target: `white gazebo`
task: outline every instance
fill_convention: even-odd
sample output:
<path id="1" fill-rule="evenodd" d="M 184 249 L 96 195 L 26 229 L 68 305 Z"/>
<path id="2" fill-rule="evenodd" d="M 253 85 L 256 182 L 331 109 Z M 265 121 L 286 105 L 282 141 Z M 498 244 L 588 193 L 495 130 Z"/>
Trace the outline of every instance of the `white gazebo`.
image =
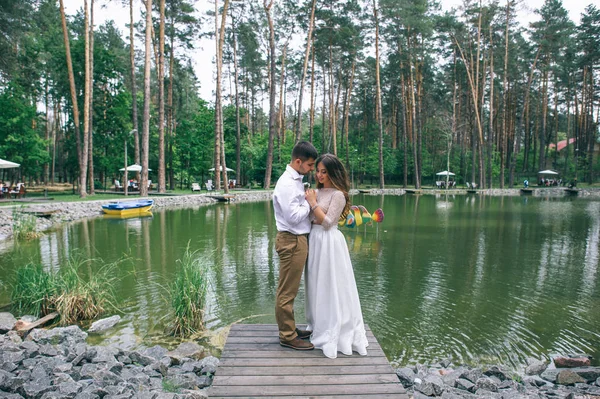
<path id="1" fill-rule="evenodd" d="M 134 164 L 132 165 L 127 166 L 127 171 L 130 172 L 141 172 L 143 167 L 138 164 Z M 124 172 L 125 170 L 125 168 L 121 168 L 120 171 Z M 151 169 L 148 169 L 148 171 L 151 171 Z"/>
<path id="2" fill-rule="evenodd" d="M 20 164 L 19 164 L 12 162 L 6 160 L 0 159 L 0 169 L 16 168 L 20 167 Z"/>
<path id="3" fill-rule="evenodd" d="M 232 169 L 228 168 L 226 168 L 226 170 L 228 173 L 231 172 L 236 172 Z M 209 169 L 210 172 L 214 172 L 215 170 L 215 168 L 214 167 Z M 222 172 L 223 168 L 223 167 L 221 164 L 220 167 L 219 171 Z"/>
<path id="4" fill-rule="evenodd" d="M 455 176 L 455 174 L 451 172 L 447 171 L 443 171 L 435 174 L 438 176 Z"/>
<path id="5" fill-rule="evenodd" d="M 551 170 L 544 170 L 537 173 L 540 175 L 548 175 L 555 176 L 559 175 L 559 173 Z"/>

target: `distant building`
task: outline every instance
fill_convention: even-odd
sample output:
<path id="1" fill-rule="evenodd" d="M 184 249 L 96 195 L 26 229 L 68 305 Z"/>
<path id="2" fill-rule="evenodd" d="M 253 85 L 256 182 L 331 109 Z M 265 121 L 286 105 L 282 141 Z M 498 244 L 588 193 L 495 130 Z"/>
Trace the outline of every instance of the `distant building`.
<path id="1" fill-rule="evenodd" d="M 557 151 L 560 152 L 564 149 L 567 145 L 567 140 L 563 140 L 558 142 L 558 147 Z M 576 139 L 574 138 L 570 138 L 568 141 L 569 141 L 569 145 L 575 143 Z M 551 143 L 547 146 L 551 149 L 553 149 L 557 146 L 553 143 Z"/>

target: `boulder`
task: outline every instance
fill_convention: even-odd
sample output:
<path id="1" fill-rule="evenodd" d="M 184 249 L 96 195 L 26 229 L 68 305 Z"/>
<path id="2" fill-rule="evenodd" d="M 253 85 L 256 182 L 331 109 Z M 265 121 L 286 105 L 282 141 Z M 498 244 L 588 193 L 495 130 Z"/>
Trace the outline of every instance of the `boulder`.
<path id="1" fill-rule="evenodd" d="M 556 383 L 562 385 L 573 385 L 576 383 L 582 382 L 586 382 L 587 381 L 578 374 L 571 370 L 561 370 L 558 374 L 557 376 Z"/>
<path id="2" fill-rule="evenodd" d="M 122 318 L 118 315 L 113 316 L 96 321 L 92 324 L 88 330 L 88 333 L 100 333 L 105 331 L 115 326 Z"/>
<path id="3" fill-rule="evenodd" d="M 12 330 L 14 326 L 17 321 L 15 317 L 10 313 L 6 312 L 0 312 L 0 334 L 5 334 Z"/>
<path id="4" fill-rule="evenodd" d="M 587 367 L 591 365 L 589 357 L 566 357 L 560 356 L 558 357 L 554 357 L 553 360 L 557 368 L 566 368 L 583 367 Z"/>
<path id="5" fill-rule="evenodd" d="M 539 375 L 547 369 L 548 363 L 545 361 L 537 359 L 530 358 L 526 360 L 528 364 L 525 370 L 525 374 L 528 375 Z"/>
<path id="6" fill-rule="evenodd" d="M 171 357 L 172 359 L 176 359 L 182 363 L 182 358 L 202 359 L 205 355 L 205 348 L 201 346 L 194 342 L 182 342 L 175 350 L 167 352 L 167 356 Z"/>
<path id="7" fill-rule="evenodd" d="M 406 388 L 414 385 L 414 381 L 416 376 L 412 368 L 404 367 L 405 368 L 400 368 L 396 370 L 396 374 L 398 377 L 402 385 Z"/>

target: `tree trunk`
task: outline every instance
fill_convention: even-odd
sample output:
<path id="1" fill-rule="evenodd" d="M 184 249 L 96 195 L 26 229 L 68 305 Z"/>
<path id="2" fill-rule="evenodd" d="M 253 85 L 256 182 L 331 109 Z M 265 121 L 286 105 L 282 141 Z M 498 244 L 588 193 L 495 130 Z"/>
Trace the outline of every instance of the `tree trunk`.
<path id="1" fill-rule="evenodd" d="M 151 32 L 152 26 L 152 0 L 145 0 L 146 10 L 145 43 L 144 81 L 144 94 L 142 139 L 141 154 L 141 163 L 142 169 L 139 183 L 140 195 L 143 197 L 148 195 L 148 172 L 149 150 L 150 118 L 150 111 L 151 93 L 150 89 L 151 71 L 151 58 L 152 50 L 151 46 L 152 42 Z"/>
<path id="2" fill-rule="evenodd" d="M 236 28 L 235 21 L 232 14 L 232 26 L 233 48 L 234 70 L 235 101 L 236 111 L 236 178 L 239 180 L 241 176 L 241 171 L 240 167 L 241 161 L 241 136 L 240 113 L 239 97 L 238 88 L 239 81 L 238 76 L 237 49 L 236 34 Z"/>
<path id="3" fill-rule="evenodd" d="M 275 133 L 275 120 L 276 116 L 275 111 L 276 92 L 275 79 L 276 70 L 275 55 L 275 33 L 270 11 L 273 4 L 273 0 L 270 0 L 267 5 L 267 0 L 263 0 L 263 5 L 268 22 L 269 28 L 269 51 L 270 69 L 269 86 L 270 90 L 269 109 L 269 134 L 267 159 L 264 183 L 264 189 L 269 189 L 270 187 L 273 158 L 273 144 Z"/>
<path id="4" fill-rule="evenodd" d="M 174 170 L 174 165 L 173 167 L 174 158 L 173 145 L 175 128 L 176 124 L 173 106 L 173 92 L 174 70 L 174 29 L 171 29 L 170 36 L 170 47 L 169 70 L 169 81 L 167 105 L 168 111 L 167 122 L 168 130 L 169 170 L 169 187 L 172 191 L 175 187 Z M 172 27 L 174 24 L 174 17 L 171 17 Z"/>
<path id="5" fill-rule="evenodd" d="M 90 195 L 95 195 L 94 178 L 93 146 L 93 101 L 94 79 L 94 5 L 94 0 L 91 0 L 90 5 L 90 17 L 89 38 L 90 42 L 89 51 L 89 109 L 89 165 Z"/>
<path id="6" fill-rule="evenodd" d="M 82 149 L 80 166 L 79 193 L 81 198 L 85 198 L 87 195 L 87 172 L 89 151 L 89 128 L 90 94 L 89 90 L 90 86 L 90 68 L 89 45 L 89 13 L 87 0 L 84 0 L 84 24 L 85 46 L 85 53 L 84 57 L 85 61 L 84 67 L 85 71 L 84 96 L 84 125 L 82 141 Z"/>
<path id="7" fill-rule="evenodd" d="M 132 110 L 132 124 L 134 132 L 135 150 L 135 164 L 141 164 L 140 157 L 140 143 L 138 127 L 137 97 L 136 77 L 135 56 L 134 38 L 135 36 L 134 27 L 133 4 L 134 0 L 130 0 L 130 53 L 131 75 Z"/>
<path id="8" fill-rule="evenodd" d="M 309 124 L 309 141 L 313 144 L 314 136 L 314 116 L 315 92 L 314 87 L 315 89 L 315 53 L 314 46 L 312 46 L 312 50 L 311 73 L 311 94 Z M 301 107 L 301 102 L 298 106 Z M 314 37 L 312 40 L 314 41 Z"/>
<path id="9" fill-rule="evenodd" d="M 313 28 L 316 5 L 316 0 L 312 0 L 311 14 L 309 24 L 303 68 L 299 92 L 299 96 L 297 114 L 297 119 L 295 135 L 296 136 L 295 141 L 296 143 L 300 141 L 302 132 L 301 129 L 302 114 L 303 104 L 303 94 L 307 71 L 308 64 L 308 60 L 311 49 L 312 37 Z M 311 82 L 311 105 L 312 103 L 312 91 L 314 79 L 314 55 L 313 57 L 313 79 Z"/>
<path id="10" fill-rule="evenodd" d="M 381 92 L 380 73 L 379 39 L 379 24 L 378 17 L 377 0 L 374 0 L 373 5 L 373 11 L 375 26 L 375 39 L 376 61 L 376 86 L 377 96 L 376 100 L 377 104 L 377 114 L 379 129 L 378 147 L 379 155 L 379 186 L 382 190 L 385 184 L 384 181 L 383 146 L 383 127 L 382 104 Z"/>
<path id="11" fill-rule="evenodd" d="M 159 29 L 159 44 L 157 73 L 159 118 L 158 123 L 158 147 L 159 152 L 158 167 L 158 193 L 166 193 L 165 158 L 165 112 L 164 89 L 164 74 L 165 20 L 165 0 L 160 0 L 159 5 L 160 14 Z"/>
<path id="12" fill-rule="evenodd" d="M 221 92 L 222 65 L 223 61 L 223 49 L 225 37 L 225 30 L 229 0 L 224 0 L 223 11 L 221 17 L 221 24 L 218 38 L 217 61 L 217 70 L 218 88 L 217 92 L 219 107 L 218 111 L 219 115 L 218 135 L 220 142 L 220 154 L 221 160 L 220 165 L 222 169 L 215 169 L 215 174 L 218 174 L 220 170 L 222 175 L 224 190 L 226 194 L 229 192 L 227 167 L 226 166 L 224 142 L 223 115 Z M 219 179 L 217 179 L 217 184 L 219 183 Z"/>

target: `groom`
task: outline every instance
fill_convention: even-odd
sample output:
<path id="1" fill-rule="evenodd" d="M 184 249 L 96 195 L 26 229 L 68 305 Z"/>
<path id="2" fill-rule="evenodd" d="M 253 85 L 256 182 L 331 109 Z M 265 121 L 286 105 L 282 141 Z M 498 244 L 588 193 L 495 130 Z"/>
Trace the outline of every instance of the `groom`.
<path id="1" fill-rule="evenodd" d="M 309 218 L 310 206 L 306 200 L 304 188 L 302 180 L 304 175 L 314 170 L 317 156 L 317 151 L 311 143 L 302 141 L 295 145 L 292 151 L 292 159 L 286 170 L 279 179 L 274 189 L 273 202 L 277 229 L 276 244 L 276 250 L 280 259 L 279 281 L 277 292 L 275 313 L 279 330 L 280 345 L 298 350 L 311 350 L 315 348 L 310 342 L 302 340 L 311 336 L 311 331 L 300 330 L 296 327 L 293 307 L 299 288 L 308 253 L 308 243 L 307 236 L 310 231 L 311 225 Z"/>

